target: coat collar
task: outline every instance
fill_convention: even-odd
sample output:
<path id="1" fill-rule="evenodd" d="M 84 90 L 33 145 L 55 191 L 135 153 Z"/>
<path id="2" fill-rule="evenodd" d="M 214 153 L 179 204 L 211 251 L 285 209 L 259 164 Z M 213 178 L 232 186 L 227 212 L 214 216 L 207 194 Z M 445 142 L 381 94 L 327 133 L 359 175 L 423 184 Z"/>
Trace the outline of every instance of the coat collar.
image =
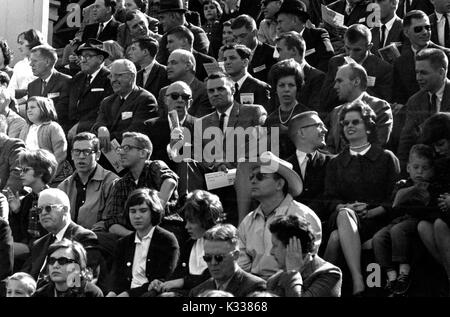
<path id="1" fill-rule="evenodd" d="M 376 144 L 372 144 L 370 149 L 369 150 L 366 154 L 362 156 L 368 159 L 373 162 L 375 162 L 381 154 L 381 150 Z M 352 156 L 350 153 L 349 145 L 348 147 L 347 145 L 341 154 L 343 156 L 342 161 L 344 166 L 348 166 L 352 158 Z"/>

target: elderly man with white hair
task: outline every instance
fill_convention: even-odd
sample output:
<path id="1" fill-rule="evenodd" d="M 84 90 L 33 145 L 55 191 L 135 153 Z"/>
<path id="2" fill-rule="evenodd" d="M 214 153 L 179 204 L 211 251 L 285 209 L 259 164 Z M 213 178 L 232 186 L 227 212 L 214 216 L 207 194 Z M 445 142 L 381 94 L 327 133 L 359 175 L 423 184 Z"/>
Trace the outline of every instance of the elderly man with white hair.
<path id="1" fill-rule="evenodd" d="M 33 276 L 39 283 L 45 273 L 42 271 L 45 267 L 46 258 L 49 246 L 54 242 L 64 239 L 74 240 L 81 243 L 87 251 L 88 257 L 88 266 L 95 269 L 98 266 L 101 256 L 97 247 L 98 243 L 96 234 L 89 230 L 75 223 L 71 220 L 70 203 L 68 196 L 62 190 L 54 188 L 49 188 L 42 191 L 39 196 L 38 205 L 39 220 L 41 224 L 49 233 L 35 241 L 31 249 L 31 255 L 27 260 L 22 269 L 22 271 L 26 272 Z"/>
<path id="2" fill-rule="evenodd" d="M 93 126 L 92 131 L 97 134 L 102 148 L 107 152 L 111 149 L 111 141 L 115 138 L 120 144 L 123 132 L 141 132 L 144 122 L 149 119 L 157 116 L 156 111 L 156 99 L 151 93 L 136 85 L 136 77 L 137 71 L 135 65 L 130 61 L 126 59 L 120 59 L 115 61 L 111 64 L 110 79 L 114 93 L 104 99 L 101 103 L 97 119 Z"/>
<path id="3" fill-rule="evenodd" d="M 196 65 L 196 61 L 194 55 L 189 51 L 182 49 L 176 49 L 170 54 L 167 65 L 167 76 L 170 82 L 182 81 L 189 85 L 192 92 L 192 102 L 188 109 L 188 113 L 193 116 L 199 118 L 214 111 L 210 104 L 206 90 L 206 85 L 195 77 L 197 67 L 203 67 L 203 65 Z M 158 97 L 158 103 L 161 117 L 167 114 L 167 105 L 165 101 L 166 93 L 168 86 L 162 88 Z"/>

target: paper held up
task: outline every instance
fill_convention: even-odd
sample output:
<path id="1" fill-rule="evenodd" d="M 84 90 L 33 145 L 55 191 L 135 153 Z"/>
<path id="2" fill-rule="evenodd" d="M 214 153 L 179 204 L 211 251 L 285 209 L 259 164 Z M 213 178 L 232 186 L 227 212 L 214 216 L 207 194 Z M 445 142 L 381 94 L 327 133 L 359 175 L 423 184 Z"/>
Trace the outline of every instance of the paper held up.
<path id="1" fill-rule="evenodd" d="M 381 58 L 387 62 L 392 63 L 393 63 L 393 61 L 401 55 L 399 50 L 397 46 L 398 44 L 394 42 L 395 43 L 391 43 L 391 44 L 379 49 L 378 52 Z"/>
<path id="2" fill-rule="evenodd" d="M 109 152 L 105 152 L 102 148 L 102 152 L 116 171 L 117 173 L 121 172 L 124 168 L 122 167 L 120 158 L 119 154 L 117 154 L 116 150 L 120 145 L 116 139 L 111 140 L 111 149 Z"/>
<path id="3" fill-rule="evenodd" d="M 204 63 L 203 65 L 206 71 L 208 76 L 214 73 L 221 72 L 225 72 L 224 66 L 223 62 L 219 63 L 215 62 L 211 63 Z"/>
<path id="4" fill-rule="evenodd" d="M 321 7 L 322 18 L 324 22 L 332 26 L 332 27 L 347 28 L 344 24 L 344 15 L 337 12 L 328 8 L 328 7 L 322 4 Z"/>
<path id="5" fill-rule="evenodd" d="M 236 169 L 230 169 L 227 173 L 223 172 L 218 172 L 206 173 L 205 175 L 205 179 L 207 187 L 208 190 L 212 190 L 215 189 L 229 186 L 233 185 L 236 177 Z"/>

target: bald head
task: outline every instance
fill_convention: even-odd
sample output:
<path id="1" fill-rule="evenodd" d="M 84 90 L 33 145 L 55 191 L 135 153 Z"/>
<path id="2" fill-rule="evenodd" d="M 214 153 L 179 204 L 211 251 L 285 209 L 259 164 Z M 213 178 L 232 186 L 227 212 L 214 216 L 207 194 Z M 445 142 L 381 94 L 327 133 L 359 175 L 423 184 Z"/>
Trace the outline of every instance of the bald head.
<path id="1" fill-rule="evenodd" d="M 187 113 L 187 109 L 191 106 L 192 102 L 192 91 L 189 85 L 182 81 L 176 81 L 169 86 L 166 92 L 165 100 L 166 102 L 168 112 L 173 111 L 171 110 L 176 110 L 180 121 L 184 119 Z"/>
<path id="2" fill-rule="evenodd" d="M 192 53 L 186 50 L 182 49 L 175 49 L 170 55 L 168 59 L 167 68 L 167 75 L 169 80 L 173 81 L 186 79 L 187 74 L 191 75 L 191 78 L 195 74 L 196 64 L 195 58 Z"/>
<path id="3" fill-rule="evenodd" d="M 55 188 L 50 188 L 42 191 L 39 195 L 38 206 L 41 210 L 39 214 L 39 219 L 42 226 L 48 231 L 54 234 L 56 234 L 63 229 L 70 220 L 70 202 L 68 197 L 65 192 L 59 189 Z"/>

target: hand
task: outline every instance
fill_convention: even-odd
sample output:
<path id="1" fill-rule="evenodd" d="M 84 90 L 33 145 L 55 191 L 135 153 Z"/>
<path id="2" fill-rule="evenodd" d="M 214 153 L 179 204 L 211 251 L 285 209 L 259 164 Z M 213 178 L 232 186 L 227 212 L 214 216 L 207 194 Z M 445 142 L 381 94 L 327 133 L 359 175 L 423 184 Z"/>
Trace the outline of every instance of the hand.
<path id="1" fill-rule="evenodd" d="M 286 254 L 285 263 L 287 271 L 291 270 L 295 270 L 300 271 L 303 265 L 303 256 L 300 239 L 296 237 L 292 237 L 289 239 L 289 243 L 286 248 Z"/>
<path id="2" fill-rule="evenodd" d="M 155 291 L 158 293 L 162 293 L 163 292 L 162 288 L 163 282 L 157 279 L 155 279 L 149 284 L 148 291 L 154 290 Z"/>
<path id="3" fill-rule="evenodd" d="M 226 173 L 228 172 L 228 169 L 225 163 L 219 163 L 221 164 L 217 165 L 217 171 L 220 171 Z"/>
<path id="4" fill-rule="evenodd" d="M 450 208 L 450 194 L 448 193 L 447 193 L 440 195 L 438 198 L 438 205 L 441 211 L 448 211 Z"/>
<path id="5" fill-rule="evenodd" d="M 161 292 L 167 292 L 173 289 L 178 288 L 178 286 L 176 282 L 176 280 L 172 280 L 164 282 L 161 285 Z"/>
<path id="6" fill-rule="evenodd" d="M 174 128 L 171 133 L 170 138 L 171 138 L 170 145 L 171 148 L 178 142 L 181 140 L 185 139 L 184 138 L 183 132 L 181 128 Z"/>
<path id="7" fill-rule="evenodd" d="M 111 149 L 110 138 L 110 134 L 107 128 L 105 127 L 102 127 L 98 128 L 98 136 L 100 143 L 101 148 L 106 152 L 109 152 Z"/>
<path id="8" fill-rule="evenodd" d="M 20 201 L 20 196 L 18 190 L 14 195 L 14 193 L 9 186 L 7 188 L 3 190 L 3 194 L 7 197 L 8 205 L 9 203 L 9 208 L 12 212 L 16 213 L 19 211 L 21 202 Z"/>
<path id="9" fill-rule="evenodd" d="M 78 63 L 79 59 L 80 58 L 76 55 L 74 54 L 70 54 L 72 55 L 69 55 L 69 62 L 72 63 L 76 63 L 74 64 Z"/>

